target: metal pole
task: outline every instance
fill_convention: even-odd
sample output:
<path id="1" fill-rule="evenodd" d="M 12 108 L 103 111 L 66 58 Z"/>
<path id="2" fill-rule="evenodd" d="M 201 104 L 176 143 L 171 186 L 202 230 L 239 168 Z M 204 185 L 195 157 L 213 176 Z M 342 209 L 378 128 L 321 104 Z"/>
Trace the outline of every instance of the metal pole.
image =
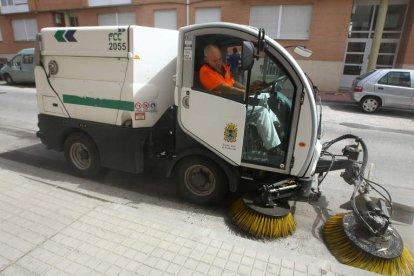
<path id="1" fill-rule="evenodd" d="M 64 11 L 64 19 L 65 27 L 71 27 L 70 18 L 69 11 Z"/>
<path id="2" fill-rule="evenodd" d="M 189 23 L 189 10 L 190 0 L 187 0 L 186 3 L 186 18 L 187 20 L 186 24 L 188 27 Z"/>
<path id="3" fill-rule="evenodd" d="M 383 33 L 385 22 L 388 6 L 389 1 L 387 0 L 381 0 L 377 15 L 377 18 L 375 28 L 375 32 L 372 45 L 368 63 L 368 71 L 370 71 L 376 68 L 377 60 Z"/>

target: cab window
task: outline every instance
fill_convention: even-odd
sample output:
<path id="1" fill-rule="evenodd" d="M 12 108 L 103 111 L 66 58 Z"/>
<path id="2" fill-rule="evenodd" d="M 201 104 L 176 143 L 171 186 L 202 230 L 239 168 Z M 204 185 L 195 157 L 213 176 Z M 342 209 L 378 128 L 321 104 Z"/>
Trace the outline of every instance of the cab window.
<path id="1" fill-rule="evenodd" d="M 196 90 L 239 102 L 244 102 L 244 89 L 246 78 L 245 79 L 246 72 L 241 71 L 241 59 L 242 39 L 226 35 L 203 35 L 196 38 L 196 44 L 194 68 L 193 83 L 192 89 Z M 216 46 L 219 49 L 220 53 L 214 61 L 221 64 L 227 68 L 229 75 L 226 75 L 226 71 L 224 69 L 220 72 L 225 79 L 232 82 L 234 81 L 241 91 L 241 93 L 236 95 L 225 95 L 225 93 L 221 93 L 214 88 L 205 86 L 200 78 L 200 71 L 203 66 L 209 70 L 214 70 L 214 67 L 209 65 L 205 56 L 205 50 L 208 45 Z"/>
<path id="2" fill-rule="evenodd" d="M 33 62 L 33 55 L 29 54 L 30 55 L 24 55 L 23 58 L 23 64 L 32 64 Z"/>
<path id="3" fill-rule="evenodd" d="M 20 55 L 16 56 L 12 59 L 11 64 L 14 66 L 21 66 L 22 57 L 23 56 Z"/>

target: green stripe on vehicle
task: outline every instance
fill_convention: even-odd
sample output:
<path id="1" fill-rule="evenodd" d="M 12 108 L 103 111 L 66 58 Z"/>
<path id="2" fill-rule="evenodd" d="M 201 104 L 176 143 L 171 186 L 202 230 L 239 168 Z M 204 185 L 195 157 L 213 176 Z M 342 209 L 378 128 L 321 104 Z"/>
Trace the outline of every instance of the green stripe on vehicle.
<path id="1" fill-rule="evenodd" d="M 64 103 L 80 105 L 97 107 L 113 109 L 130 111 L 134 111 L 134 104 L 133 102 L 117 100 L 103 99 L 86 97 L 82 97 L 70 95 L 63 95 L 63 101 Z"/>

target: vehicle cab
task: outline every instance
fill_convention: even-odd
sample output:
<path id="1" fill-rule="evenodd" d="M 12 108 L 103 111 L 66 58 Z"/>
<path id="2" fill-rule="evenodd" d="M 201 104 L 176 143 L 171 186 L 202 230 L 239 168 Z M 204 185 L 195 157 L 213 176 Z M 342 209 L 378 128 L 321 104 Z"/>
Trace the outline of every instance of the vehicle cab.
<path id="1" fill-rule="evenodd" d="M 228 23 L 211 23 L 180 28 L 177 70 L 177 84 L 175 94 L 175 103 L 178 107 L 178 121 L 181 128 L 189 135 L 232 165 L 303 177 L 312 175 L 320 152 L 320 144 L 317 136 L 318 124 L 313 90 L 306 76 L 292 56 L 280 45 L 269 37 L 265 36 L 263 31 L 254 28 Z M 240 54 L 240 65 L 236 68 L 231 68 L 232 77 L 246 89 L 242 97 L 228 97 L 207 89 L 200 83 L 200 68 L 205 64 L 204 53 L 206 45 L 216 45 L 221 51 L 223 63 L 230 63 L 230 58 L 235 51 Z M 267 147 L 264 135 L 260 135 L 260 130 L 272 128 L 276 128 L 278 142 L 276 151 Z M 257 114 L 259 110 L 267 110 L 274 119 L 271 126 L 268 120 L 262 120 Z"/>

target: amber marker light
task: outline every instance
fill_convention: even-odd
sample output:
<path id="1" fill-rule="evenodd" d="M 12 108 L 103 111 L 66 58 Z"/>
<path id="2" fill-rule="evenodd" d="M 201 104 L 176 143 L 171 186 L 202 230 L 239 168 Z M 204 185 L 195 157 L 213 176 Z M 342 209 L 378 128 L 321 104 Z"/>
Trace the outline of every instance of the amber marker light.
<path id="1" fill-rule="evenodd" d="M 306 147 L 306 143 L 302 142 L 299 142 L 298 146 L 299 144 L 299 147 Z"/>

